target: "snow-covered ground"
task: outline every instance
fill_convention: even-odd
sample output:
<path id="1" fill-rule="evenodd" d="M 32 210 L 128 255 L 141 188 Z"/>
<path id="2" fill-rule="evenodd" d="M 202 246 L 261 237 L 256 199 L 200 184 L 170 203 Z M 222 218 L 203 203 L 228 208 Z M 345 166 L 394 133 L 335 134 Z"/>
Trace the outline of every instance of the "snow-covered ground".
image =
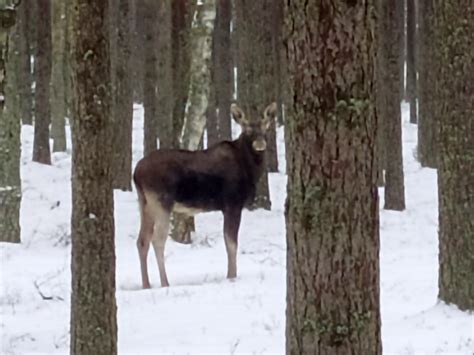
<path id="1" fill-rule="evenodd" d="M 149 260 L 153 289 L 141 290 L 138 257 L 135 244 L 139 221 L 135 193 L 115 191 L 118 323 L 119 352 L 124 354 L 199 353 L 228 353 L 283 354 L 285 342 L 285 229 L 283 211 L 287 180 L 283 173 L 270 174 L 272 211 L 244 212 L 241 229 L 238 264 L 239 276 L 235 282 L 226 281 L 226 255 L 221 231 L 223 218 L 217 212 L 197 216 L 197 232 L 194 245 L 186 246 L 169 241 L 165 250 L 170 288 L 160 289 L 156 264 L 152 251 Z M 70 153 L 53 154 L 53 166 L 44 166 L 31 162 L 33 131 L 31 127 L 22 127 L 22 165 L 23 197 L 21 220 L 23 244 L 19 245 L 0 243 L 1 270 L 0 275 L 0 354 L 69 353 L 70 261 L 69 228 L 71 204 L 70 187 Z M 403 106 L 404 117 L 403 132 L 407 209 L 402 213 L 381 210 L 381 283 L 383 348 L 386 355 L 415 354 L 419 355 L 448 354 L 470 355 L 474 353 L 474 316 L 437 301 L 437 217 L 436 172 L 430 169 L 422 169 L 415 160 L 416 126 L 407 123 L 407 107 Z M 141 157 L 142 108 L 136 105 L 134 124 L 134 163 Z M 283 132 L 279 130 L 280 171 L 284 172 Z M 381 204 L 383 208 L 383 192 L 381 188 Z"/>

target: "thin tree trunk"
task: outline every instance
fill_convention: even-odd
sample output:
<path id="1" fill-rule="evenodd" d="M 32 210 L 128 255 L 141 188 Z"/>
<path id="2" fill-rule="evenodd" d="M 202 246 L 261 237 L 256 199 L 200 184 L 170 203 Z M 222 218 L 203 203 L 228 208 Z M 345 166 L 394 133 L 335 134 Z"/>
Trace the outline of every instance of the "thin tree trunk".
<path id="1" fill-rule="evenodd" d="M 142 13 L 139 8 L 139 7 L 143 6 L 143 1 L 131 1 L 132 11 L 132 33 L 133 31 L 132 40 L 132 74 L 132 82 L 134 94 L 134 102 L 142 103 L 144 94 L 143 92 L 144 72 L 144 47 L 144 23 L 143 18 L 139 17 Z"/>
<path id="2" fill-rule="evenodd" d="M 144 21 L 144 75 L 144 100 L 143 104 L 144 108 L 144 156 L 157 149 L 157 107 L 158 103 L 157 88 L 157 47 L 157 33 L 158 3 L 154 0 L 144 0 L 143 6 L 139 7 L 141 14 L 139 17 Z"/>
<path id="3" fill-rule="evenodd" d="M 403 170 L 402 143 L 401 110 L 400 106 L 402 94 L 399 90 L 400 86 L 399 84 L 401 79 L 399 70 L 401 57 L 400 52 L 400 37 L 403 33 L 403 3 L 398 0 L 391 0 L 382 3 L 382 12 L 380 18 L 382 22 L 382 31 L 380 35 L 383 36 L 384 44 L 381 49 L 381 54 L 384 58 L 385 69 L 382 76 L 384 103 L 381 113 L 385 128 L 385 143 L 387 148 L 385 151 L 386 156 L 385 159 L 386 168 L 385 179 L 385 202 L 384 209 L 395 210 L 401 211 L 405 209 L 404 177 Z"/>
<path id="4" fill-rule="evenodd" d="M 213 51 L 212 57 L 213 57 L 212 61 L 213 65 L 211 69 L 211 73 L 212 81 L 211 79 L 209 99 L 206 115 L 206 121 L 207 143 L 207 148 L 219 142 L 218 122 L 216 106 L 216 93 L 214 72 L 215 70 L 215 60 L 214 56 L 215 52 Z"/>
<path id="5" fill-rule="evenodd" d="M 158 133 L 160 144 L 160 148 L 170 148 L 174 146 L 173 137 L 173 115 L 174 97 L 172 81 L 172 37 L 171 33 L 172 29 L 172 7 L 171 0 L 162 0 L 158 2 L 158 35 L 157 40 L 158 58 L 157 63 L 158 67 L 157 78 L 157 110 L 156 112 L 158 124 Z"/>
<path id="6" fill-rule="evenodd" d="M 31 63 L 30 40 L 30 9 L 29 4 L 24 1 L 20 3 L 18 10 L 18 29 L 20 38 L 19 47 L 20 54 L 19 55 L 19 72 L 20 74 L 18 82 L 18 88 L 20 96 L 20 112 L 22 123 L 24 124 L 33 125 L 33 101 L 32 82 L 33 80 Z"/>
<path id="7" fill-rule="evenodd" d="M 66 114 L 65 83 L 65 71 L 64 67 L 65 63 L 66 25 L 66 19 L 65 15 L 66 9 L 66 3 L 63 1 L 52 1 L 52 65 L 51 88 L 51 96 L 50 100 L 51 106 L 51 117 L 52 121 L 51 130 L 51 135 L 53 139 L 53 152 L 66 151 L 66 144 L 65 121 Z"/>
<path id="8" fill-rule="evenodd" d="M 131 0 L 118 0 L 117 19 L 117 35 L 115 77 L 116 91 L 115 114 L 116 125 L 114 151 L 114 168 L 113 187 L 125 191 L 131 191 L 132 161 L 132 135 L 133 113 L 133 91 L 131 73 L 132 69 L 131 62 L 132 58 L 131 43 L 132 36 L 131 27 L 132 23 Z"/>
<path id="9" fill-rule="evenodd" d="M 377 1 L 375 7 L 378 15 L 378 19 L 376 22 L 376 64 L 375 77 L 376 103 L 375 108 L 378 126 L 376 141 L 377 167 L 377 184 L 379 187 L 384 186 L 385 182 L 384 173 L 386 166 L 385 160 L 386 156 L 385 150 L 386 146 L 385 137 L 386 139 L 385 116 L 386 94 L 384 90 L 386 89 L 384 79 L 387 64 L 386 63 L 387 58 L 385 54 L 386 50 L 383 46 L 385 45 L 386 41 L 384 37 L 384 24 L 382 19 L 383 1 Z"/>
<path id="10" fill-rule="evenodd" d="M 113 123 L 111 115 L 112 100 L 110 87 L 111 79 L 108 34 L 108 1 L 93 2 L 82 0 L 75 0 L 73 16 L 72 74 L 74 108 L 72 171 L 72 217 L 71 221 L 72 261 L 71 331 L 70 352 L 76 355 L 98 353 L 112 355 L 117 354 L 117 331 L 115 287 L 114 203 L 112 185 L 112 147 Z"/>
<path id="11" fill-rule="evenodd" d="M 309 2 L 293 0 L 286 3 L 287 44 L 291 95 L 294 101 L 286 123 L 286 143 L 288 158 L 288 194 L 286 206 L 287 236 L 287 298 L 286 321 L 286 354 L 338 355 L 357 354 L 381 355 L 382 351 L 381 336 L 379 282 L 379 229 L 376 154 L 374 148 L 376 139 L 377 123 L 374 113 L 375 86 L 373 81 L 375 68 L 374 17 L 375 1 L 355 2 L 336 0 Z M 319 79 L 314 79 L 314 73 L 319 73 Z"/>
<path id="12" fill-rule="evenodd" d="M 50 95 L 51 65 L 52 46 L 51 39 L 51 4 L 50 0 L 37 0 L 38 12 L 42 14 L 37 19 L 38 26 L 37 31 L 37 36 L 35 64 L 36 81 L 35 90 L 35 116 L 33 152 L 33 162 L 51 165 L 51 157 L 49 141 L 50 134 L 49 131 L 49 126 L 51 122 Z"/>
<path id="13" fill-rule="evenodd" d="M 462 310 L 474 310 L 474 141 L 474 73 L 473 69 L 474 57 L 473 37 L 474 29 L 474 6 L 463 7 L 453 2 L 434 0 L 434 19 L 436 42 L 434 59 L 437 63 L 436 81 L 437 103 L 435 108 L 440 113 L 438 185 L 439 207 L 439 296 L 443 301 L 457 305 Z"/>
<path id="14" fill-rule="evenodd" d="M 407 82 L 406 89 L 408 101 L 410 105 L 410 123 L 417 123 L 417 78 L 416 55 L 415 51 L 416 49 L 417 34 L 416 21 L 417 16 L 416 13 L 416 0 L 407 0 Z"/>
<path id="15" fill-rule="evenodd" d="M 0 72 L 4 74 L 0 76 L 0 191 L 0 241 L 18 243 L 20 242 L 20 225 L 19 220 L 20 214 L 21 192 L 20 167 L 20 129 L 19 106 L 17 88 L 18 79 L 15 75 L 15 70 L 18 65 L 19 49 L 18 44 L 9 49 L 9 41 L 10 31 L 16 31 L 11 34 L 18 43 L 19 39 L 18 26 L 15 26 L 16 11 L 11 2 L 3 0 L 0 3 L 0 18 L 2 25 L 0 32 Z"/>
<path id="16" fill-rule="evenodd" d="M 218 141 L 231 140 L 231 122 L 230 107 L 232 100 L 232 93 L 233 87 L 231 39 L 230 34 L 230 25 L 232 17 L 232 9 L 231 0 L 218 0 L 216 11 L 216 26 L 214 34 L 213 52 L 214 60 L 214 65 L 213 74 L 215 90 L 215 96 L 217 112 L 217 123 Z"/>
<path id="17" fill-rule="evenodd" d="M 248 117 L 261 117 L 265 108 L 275 99 L 274 67 L 271 59 L 273 51 L 271 29 L 271 18 L 273 6 L 271 1 L 242 1 L 236 2 L 236 14 L 238 45 L 239 54 L 238 58 L 237 88 L 240 105 Z M 251 209 L 260 208 L 271 210 L 271 204 L 268 185 L 268 175 L 266 170 L 258 182 L 255 199 L 247 207 Z M 275 130 L 267 132 L 267 137 L 275 133 Z"/>
<path id="18" fill-rule="evenodd" d="M 435 67 L 434 59 L 435 53 L 435 39 L 433 31 L 433 0 L 419 0 L 419 45 L 417 55 L 419 77 L 418 84 L 419 99 L 418 132 L 418 160 L 423 167 L 427 167 L 436 168 L 438 159 L 438 139 L 437 135 L 438 127 L 438 115 L 436 108 L 435 88 L 438 84 L 437 75 L 434 75 L 439 69 Z"/>
<path id="19" fill-rule="evenodd" d="M 210 91 L 211 75 L 210 71 L 212 50 L 212 36 L 214 28 L 214 21 L 216 14 L 216 9 L 215 0 L 206 0 L 197 8 L 195 17 L 191 31 L 191 53 L 190 82 L 184 120 L 182 135 L 180 144 L 182 149 L 193 150 L 198 149 L 202 138 L 206 121 L 206 113 Z M 172 218 L 173 221 L 171 235 L 174 240 L 184 243 L 191 243 L 191 233 L 194 229 L 194 219 L 175 213 Z"/>

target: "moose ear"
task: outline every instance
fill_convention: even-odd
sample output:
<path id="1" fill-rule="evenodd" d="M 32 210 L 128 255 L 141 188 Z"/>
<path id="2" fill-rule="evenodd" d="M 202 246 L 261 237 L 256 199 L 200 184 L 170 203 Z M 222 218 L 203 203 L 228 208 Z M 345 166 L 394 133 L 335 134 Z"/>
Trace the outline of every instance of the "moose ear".
<path id="1" fill-rule="evenodd" d="M 273 102 L 265 109 L 262 122 L 262 127 L 265 131 L 266 130 L 270 127 L 271 122 L 275 119 L 277 112 L 277 106 L 276 102 Z"/>
<path id="2" fill-rule="evenodd" d="M 233 118 L 238 124 L 242 126 L 244 125 L 248 125 L 249 123 L 245 116 L 245 115 L 241 108 L 236 105 L 238 104 L 233 103 L 231 106 L 231 113 Z"/>

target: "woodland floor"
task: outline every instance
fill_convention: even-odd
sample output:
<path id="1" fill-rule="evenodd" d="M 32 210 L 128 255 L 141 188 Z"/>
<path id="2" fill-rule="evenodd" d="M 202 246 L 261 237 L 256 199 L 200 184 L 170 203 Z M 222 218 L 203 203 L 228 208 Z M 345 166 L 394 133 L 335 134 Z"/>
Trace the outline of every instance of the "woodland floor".
<path id="1" fill-rule="evenodd" d="M 285 345 L 285 228 L 283 212 L 286 189 L 285 173 L 270 174 L 272 211 L 244 212 L 241 229 L 238 263 L 239 277 L 232 283 L 225 279 L 226 257 L 222 235 L 222 216 L 218 213 L 198 215 L 194 244 L 187 246 L 168 241 L 166 259 L 171 288 L 161 289 L 154 255 L 150 253 L 149 264 L 153 289 L 141 291 L 139 263 L 135 245 L 139 219 L 135 192 L 115 192 L 118 324 L 119 352 L 124 354 L 199 353 L 228 353 L 283 354 Z M 22 245 L 0 244 L 0 318 L 0 354 L 69 353 L 70 261 L 70 218 L 71 202 L 70 181 L 71 153 L 53 153 L 53 166 L 44 166 L 31 162 L 33 129 L 25 125 L 22 131 L 22 166 L 23 198 L 21 214 Z M 403 105 L 403 135 L 407 209 L 401 213 L 381 210 L 381 287 L 383 348 L 385 355 L 418 354 L 470 355 L 474 353 L 474 315 L 437 301 L 437 277 L 438 267 L 436 170 L 421 168 L 416 161 L 416 126 L 407 122 L 407 106 Z M 134 163 L 142 156 L 142 106 L 135 106 L 134 131 Z M 283 133 L 281 128 L 278 136 L 281 173 L 285 171 Z M 383 189 L 380 189 L 381 204 L 383 208 Z"/>

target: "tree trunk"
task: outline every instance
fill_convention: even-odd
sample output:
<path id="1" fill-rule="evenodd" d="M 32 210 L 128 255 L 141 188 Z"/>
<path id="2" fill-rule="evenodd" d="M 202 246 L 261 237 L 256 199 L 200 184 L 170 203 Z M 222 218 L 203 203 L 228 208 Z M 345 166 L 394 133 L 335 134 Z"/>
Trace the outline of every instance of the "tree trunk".
<path id="1" fill-rule="evenodd" d="M 10 29 L 17 32 L 19 27 L 15 25 L 16 11 L 11 2 L 3 0 L 0 4 L 0 17 L 2 25 L 0 32 L 0 142 L 0 242 L 20 243 L 20 225 L 19 220 L 20 214 L 21 192 L 20 167 L 20 123 L 17 90 L 12 84 L 16 84 L 18 78 L 11 78 L 15 68 L 18 64 L 13 61 L 18 59 L 19 54 L 8 50 Z"/>
<path id="2" fill-rule="evenodd" d="M 386 62 L 387 58 L 382 52 L 386 51 L 383 47 L 385 44 L 385 39 L 383 34 L 384 28 L 384 24 L 381 18 L 382 14 L 384 1 L 377 1 L 375 6 L 378 18 L 376 22 L 376 68 L 375 72 L 376 108 L 377 123 L 378 125 L 376 143 L 377 167 L 377 185 L 380 187 L 385 185 L 384 171 L 386 167 L 385 159 L 386 157 L 386 141 L 385 143 L 386 134 L 385 121 L 384 123 L 385 116 L 384 112 L 387 98 L 384 90 L 386 90 L 384 79 L 386 68 Z"/>
<path id="3" fill-rule="evenodd" d="M 214 21 L 216 14 L 216 7 L 215 0 L 205 0 L 202 4 L 198 6 L 191 30 L 191 36 L 190 40 L 191 48 L 190 82 L 189 83 L 188 100 L 186 106 L 183 128 L 180 145 L 182 149 L 193 150 L 199 149 L 199 145 L 202 138 L 206 121 L 206 115 L 210 91 L 211 77 L 210 73 L 212 49 L 212 36 L 214 28 Z M 172 226 L 171 235 L 174 240 L 183 243 L 191 243 L 191 233 L 194 229 L 194 219 L 174 212 L 172 219 L 173 223 Z"/>
<path id="4" fill-rule="evenodd" d="M 419 65 L 418 67 L 419 77 L 418 83 L 419 101 L 418 132 L 418 160 L 423 167 L 437 168 L 438 155 L 438 140 L 437 136 L 438 126 L 438 121 L 436 109 L 435 87 L 438 85 L 437 75 L 433 75 L 439 71 L 435 66 L 434 60 L 435 52 L 435 37 L 433 31 L 433 0 L 419 0 L 419 28 L 418 32 L 419 36 L 419 44 L 417 56 Z"/>
<path id="5" fill-rule="evenodd" d="M 457 305 L 461 310 L 474 310 L 474 181 L 474 73 L 472 65 L 474 61 L 473 35 L 474 31 L 474 6 L 463 7 L 456 3 L 437 0 L 434 3 L 434 28 L 439 46 L 436 47 L 437 55 L 433 58 L 438 62 L 435 67 L 441 69 L 436 72 L 438 104 L 436 108 L 440 114 L 438 185 L 439 207 L 439 296 L 443 301 Z"/>
<path id="6" fill-rule="evenodd" d="M 375 1 L 355 2 L 328 0 L 307 3 L 295 0 L 286 2 L 287 45 L 291 96 L 294 100 L 286 124 L 287 131 L 286 142 L 288 161 L 288 194 L 286 208 L 287 236 L 287 269 L 286 354 L 324 354 L 331 355 L 364 354 L 378 355 L 382 353 L 380 325 L 379 276 L 379 230 L 376 158 L 374 148 L 376 139 L 377 123 L 374 113 L 374 72 L 375 68 L 374 17 Z"/>
<path id="7" fill-rule="evenodd" d="M 174 148 L 178 148 L 181 136 L 184 119 L 185 108 L 187 100 L 189 85 L 191 56 L 190 58 L 190 35 L 193 16 L 195 12 L 196 2 L 192 0 L 172 0 L 172 58 L 174 103 L 173 108 L 173 140 L 175 144 Z"/>
<path id="8" fill-rule="evenodd" d="M 144 83 L 143 87 L 144 91 L 143 103 L 144 109 L 144 156 L 157 149 L 157 107 L 158 103 L 157 88 L 157 63 L 157 29 L 158 25 L 157 21 L 158 17 L 158 3 L 154 0 L 144 0 L 143 5 L 139 7 L 140 17 L 144 23 Z"/>
<path id="9" fill-rule="evenodd" d="M 416 0 L 407 0 L 407 82 L 406 89 L 408 101 L 410 105 L 410 123 L 417 123 L 417 77 L 416 54 L 417 29 L 416 26 L 417 21 L 416 6 Z"/>
<path id="10" fill-rule="evenodd" d="M 52 7 L 52 66 L 51 89 L 51 116 L 52 120 L 51 133 L 53 140 L 53 152 L 66 151 L 66 143 L 65 122 L 66 112 L 65 89 L 66 82 L 65 79 L 65 71 L 64 67 L 65 63 L 66 25 L 66 19 L 65 15 L 66 9 L 66 3 L 63 1 L 51 1 Z"/>
<path id="11" fill-rule="evenodd" d="M 131 191 L 132 159 L 132 134 L 133 112 L 133 90 L 131 80 L 131 73 L 132 69 L 131 62 L 132 58 L 131 43 L 132 36 L 131 27 L 132 23 L 131 0 L 118 0 L 116 12 L 116 25 L 117 25 L 115 53 L 116 57 L 115 64 L 115 95 L 116 99 L 114 104 L 115 108 L 115 126 L 113 158 L 114 175 L 113 176 L 113 188 L 125 191 Z"/>
<path id="12" fill-rule="evenodd" d="M 133 18 L 132 19 L 132 48 L 132 82 L 134 94 L 134 102 L 142 103 L 144 94 L 143 90 L 144 74 L 144 59 L 144 23 L 143 18 L 139 17 L 143 12 L 138 8 L 143 6 L 143 1 L 131 1 L 132 13 Z"/>
<path id="13" fill-rule="evenodd" d="M 380 50 L 380 55 L 383 56 L 384 69 L 382 72 L 382 94 L 384 97 L 384 102 L 380 113 L 385 127 L 385 142 L 387 149 L 385 149 L 385 162 L 386 166 L 385 181 L 385 209 L 401 211 L 405 209 L 404 182 L 402 148 L 402 141 L 401 110 L 400 106 L 402 94 L 399 89 L 400 78 L 399 71 L 401 57 L 400 38 L 403 34 L 403 2 L 396 0 L 382 1 L 380 19 L 382 24 L 381 29 L 381 33 L 383 44 Z"/>
<path id="14" fill-rule="evenodd" d="M 170 148 L 176 145 L 173 141 L 173 101 L 174 97 L 172 81 L 172 38 L 171 34 L 172 28 L 172 9 L 171 0 L 162 0 L 158 2 L 158 31 L 157 42 L 158 56 L 157 63 L 158 67 L 157 78 L 157 110 L 156 110 L 160 148 Z"/>
<path id="15" fill-rule="evenodd" d="M 33 153 L 33 162 L 51 165 L 51 158 L 49 140 L 49 126 L 51 121 L 50 96 L 51 62 L 52 49 L 51 36 L 51 0 L 37 0 L 38 12 L 42 14 L 37 19 L 37 38 L 35 64 L 36 81 L 35 90 L 35 115 Z"/>
<path id="16" fill-rule="evenodd" d="M 20 3 L 18 10 L 18 29 L 20 38 L 19 47 L 19 72 L 18 87 L 20 98 L 20 112 L 22 123 L 24 124 L 33 125 L 33 101 L 32 82 L 33 80 L 31 62 L 30 39 L 30 6 L 24 1 Z"/>
<path id="17" fill-rule="evenodd" d="M 276 97 L 274 78 L 275 78 L 272 58 L 273 50 L 272 46 L 271 21 L 273 4 L 270 0 L 254 1 L 243 0 L 236 2 L 236 13 L 238 48 L 239 52 L 238 59 L 237 87 L 240 106 L 248 117 L 252 118 L 261 117 L 265 109 Z M 260 208 L 270 210 L 271 206 L 268 185 L 268 175 L 266 171 L 258 182 L 255 200 L 247 207 L 251 209 Z M 267 133 L 267 139 L 271 145 L 269 137 L 275 134 L 274 125 L 272 130 Z"/>
<path id="18" fill-rule="evenodd" d="M 72 263 L 71 332 L 70 351 L 74 355 L 100 353 L 113 355 L 117 353 L 117 333 L 115 285 L 114 205 L 112 185 L 112 142 L 113 129 L 111 113 L 112 100 L 110 87 L 111 79 L 108 34 L 108 1 L 95 2 L 75 0 L 73 15 L 73 45 L 72 60 L 74 125 L 73 123 L 72 188 L 72 218 L 71 222 L 72 252 Z"/>
<path id="19" fill-rule="evenodd" d="M 284 107 L 286 103 L 285 95 L 287 94 L 287 80 L 286 76 L 287 72 L 285 48 L 283 44 L 283 35 L 282 37 L 283 22 L 284 2 L 279 1 L 274 4 L 273 25 L 274 26 L 273 37 L 275 68 L 275 77 L 277 110 L 277 115 L 278 123 L 280 126 L 284 124 Z"/>
<path id="20" fill-rule="evenodd" d="M 212 56 L 211 77 L 209 100 L 206 113 L 206 122 L 207 144 L 207 148 L 219 142 L 220 142 L 218 128 L 219 130 L 218 123 L 216 106 L 216 102 L 215 73 L 215 51 L 213 51 Z M 213 42 L 215 45 L 215 38 Z"/>
<path id="21" fill-rule="evenodd" d="M 232 7 L 231 0 L 218 0 L 216 10 L 216 19 L 213 46 L 214 65 L 213 72 L 215 91 L 215 97 L 217 112 L 217 127 L 218 141 L 228 140 L 232 140 L 231 129 L 231 120 L 230 107 L 232 100 L 233 80 L 232 69 L 233 71 L 230 30 L 230 25 L 232 17 Z"/>

